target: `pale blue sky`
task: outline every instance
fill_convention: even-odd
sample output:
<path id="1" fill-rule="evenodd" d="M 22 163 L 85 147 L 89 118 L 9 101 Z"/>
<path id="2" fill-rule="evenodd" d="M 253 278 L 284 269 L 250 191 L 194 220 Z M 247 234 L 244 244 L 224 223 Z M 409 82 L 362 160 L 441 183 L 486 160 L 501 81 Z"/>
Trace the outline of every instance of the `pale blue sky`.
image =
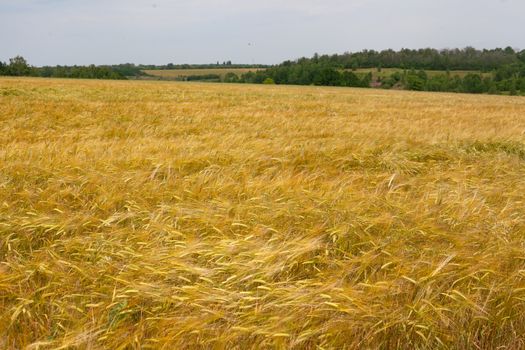
<path id="1" fill-rule="evenodd" d="M 4 61 L 18 54 L 23 55 L 32 65 L 142 63 L 156 64 L 175 63 L 204 63 L 231 60 L 236 63 L 275 63 L 316 53 L 339 53 L 364 49 L 409 48 L 433 47 L 442 48 L 473 46 L 479 48 L 506 47 L 525 48 L 525 0 L 267 0 L 261 1 L 239 0 L 0 0 L 0 60 Z"/>

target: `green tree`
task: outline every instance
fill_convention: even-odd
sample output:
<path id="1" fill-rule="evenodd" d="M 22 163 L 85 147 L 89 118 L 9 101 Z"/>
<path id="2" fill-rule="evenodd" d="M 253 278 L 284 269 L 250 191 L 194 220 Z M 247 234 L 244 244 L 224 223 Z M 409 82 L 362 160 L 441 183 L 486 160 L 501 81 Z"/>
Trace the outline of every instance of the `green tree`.
<path id="1" fill-rule="evenodd" d="M 489 94 L 496 95 L 501 93 L 499 91 L 496 84 L 494 84 L 489 88 L 488 93 Z"/>
<path id="2" fill-rule="evenodd" d="M 241 75 L 241 82 L 246 83 L 255 83 L 256 75 L 254 72 L 250 71 Z"/>
<path id="3" fill-rule="evenodd" d="M 525 94 L 525 77 L 524 77 L 519 80 L 519 89 L 523 95 L 524 92 Z"/>
<path id="4" fill-rule="evenodd" d="M 371 72 L 370 72 L 364 76 L 361 81 L 361 87 L 366 87 L 366 88 L 370 87 L 371 82 L 373 77 Z"/>
<path id="5" fill-rule="evenodd" d="M 420 91 L 424 90 L 425 84 L 425 82 L 421 77 L 416 74 L 411 74 L 409 73 L 406 78 L 406 87 L 410 90 Z"/>
<path id="6" fill-rule="evenodd" d="M 458 75 L 454 75 L 448 82 L 448 91 L 457 92 L 462 92 L 463 90 L 463 81 Z"/>
<path id="7" fill-rule="evenodd" d="M 327 66 L 320 69 L 316 72 L 314 78 L 313 82 L 315 85 L 326 86 L 341 86 L 342 75 L 335 69 Z"/>
<path id="8" fill-rule="evenodd" d="M 266 78 L 263 82 L 263 84 L 272 85 L 276 84 L 275 83 L 275 81 L 271 78 L 267 77 L 269 78 Z"/>
<path id="9" fill-rule="evenodd" d="M 482 93 L 483 91 L 483 83 L 480 75 L 478 74 L 474 74 L 470 73 L 465 76 L 463 80 L 463 89 L 465 92 L 472 93 Z"/>
<path id="10" fill-rule="evenodd" d="M 358 76 L 352 72 L 350 72 L 346 71 L 342 73 L 341 81 L 343 86 L 352 87 L 357 87 L 361 86 L 361 83 Z"/>
<path id="11" fill-rule="evenodd" d="M 494 93 L 495 88 L 495 84 L 492 78 L 490 77 L 485 77 L 483 80 L 483 92 L 489 92 Z"/>
<path id="12" fill-rule="evenodd" d="M 517 80 L 513 79 L 510 82 L 509 87 L 509 91 L 511 96 L 514 96 L 518 94 L 518 91 L 516 81 Z"/>
<path id="13" fill-rule="evenodd" d="M 429 78 L 426 83 L 426 90 L 429 91 L 448 91 L 448 85 L 449 77 L 445 74 L 439 74 Z"/>
<path id="14" fill-rule="evenodd" d="M 525 64 L 525 50 L 520 51 L 517 55 L 518 59 L 523 63 Z"/>
<path id="15" fill-rule="evenodd" d="M 25 76 L 30 75 L 31 71 L 31 69 L 26 60 L 21 56 L 17 56 L 15 57 L 10 59 L 10 63 L 7 70 L 9 75 L 18 76 Z"/>
<path id="16" fill-rule="evenodd" d="M 224 77 L 223 81 L 227 83 L 235 83 L 239 82 L 239 78 L 236 74 L 232 72 L 228 72 Z"/>

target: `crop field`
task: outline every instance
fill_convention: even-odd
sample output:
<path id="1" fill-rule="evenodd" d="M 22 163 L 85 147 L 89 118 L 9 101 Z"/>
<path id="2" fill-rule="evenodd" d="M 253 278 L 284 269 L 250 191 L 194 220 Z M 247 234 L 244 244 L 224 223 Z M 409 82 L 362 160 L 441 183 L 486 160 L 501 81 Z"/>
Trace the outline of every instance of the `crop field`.
<path id="1" fill-rule="evenodd" d="M 239 76 L 250 71 L 254 72 L 262 69 L 256 68 L 218 68 L 214 69 L 183 69 L 161 70 L 144 70 L 144 73 L 151 76 L 168 80 L 182 79 L 191 76 L 219 75 L 222 79 L 227 73 L 234 73 Z M 380 72 L 375 68 L 359 68 L 354 71 L 349 69 L 348 70 L 363 76 L 371 72 L 374 78 L 386 78 L 396 72 L 403 73 L 404 69 L 394 68 L 382 68 Z M 450 76 L 458 76 L 462 78 L 469 73 L 476 74 L 481 74 L 484 76 L 490 76 L 492 73 L 482 73 L 478 71 L 450 71 Z M 427 75 L 430 77 L 440 74 L 446 74 L 446 71 L 430 70 L 426 70 Z"/>
<path id="2" fill-rule="evenodd" d="M 0 349 L 428 349 L 524 349 L 525 342 L 525 98 L 363 89 L 129 81 L 102 81 L 0 77 Z"/>
<path id="3" fill-rule="evenodd" d="M 179 79 L 191 76 L 217 75 L 223 78 L 226 74 L 230 73 L 234 73 L 239 76 L 248 72 L 256 72 L 260 68 L 212 68 L 208 69 L 183 69 L 161 70 L 144 70 L 144 73 L 153 76 L 165 79 Z"/>

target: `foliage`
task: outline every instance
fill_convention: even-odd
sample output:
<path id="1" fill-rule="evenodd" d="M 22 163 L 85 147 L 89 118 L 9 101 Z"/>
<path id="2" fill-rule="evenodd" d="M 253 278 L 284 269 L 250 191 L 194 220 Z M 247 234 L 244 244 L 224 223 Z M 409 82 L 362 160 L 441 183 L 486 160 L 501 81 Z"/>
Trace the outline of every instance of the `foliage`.
<path id="1" fill-rule="evenodd" d="M 504 65 L 516 63 L 523 58 L 523 52 L 518 54 L 512 50 L 498 48 L 491 50 L 477 50 L 471 47 L 461 49 L 451 49 L 439 50 L 428 48 L 415 50 L 403 49 L 399 51 L 389 50 L 378 51 L 372 50 L 364 50 L 360 52 L 329 55 L 317 55 L 309 59 L 305 58 L 299 59 L 305 62 L 314 62 L 317 64 L 327 64 L 331 66 L 348 69 L 353 68 L 408 68 L 428 70 L 469 70 L 486 71 L 496 69 Z"/>
<path id="2" fill-rule="evenodd" d="M 52 67 L 48 66 L 40 67 L 31 67 L 24 58 L 20 56 L 15 57 L 10 59 L 10 63 L 8 65 L 0 62 L 0 75 L 13 76 L 30 76 L 49 77 L 72 78 L 95 79 L 126 79 L 121 70 L 122 70 L 127 66 L 123 65 L 120 70 L 107 66 L 97 66 L 93 65 L 87 66 L 58 66 Z"/>
<path id="3" fill-rule="evenodd" d="M 35 75 L 45 77 L 75 78 L 90 79 L 107 79 L 122 80 L 127 78 L 120 73 L 120 72 L 111 68 L 112 67 L 91 65 L 89 66 L 65 66 L 47 67 L 37 68 Z"/>
<path id="4" fill-rule="evenodd" d="M 345 71 L 341 71 L 328 66 L 322 66 L 318 64 L 294 64 L 290 62 L 286 62 L 281 65 L 252 73 L 245 74 L 241 77 L 241 81 L 248 83 L 259 83 L 264 82 L 268 78 L 273 80 L 277 84 L 306 85 L 333 86 L 343 86 L 368 87 L 371 79 L 371 75 L 366 75 L 360 78 L 354 72 Z"/>
<path id="5" fill-rule="evenodd" d="M 9 64 L 6 68 L 6 75 L 19 76 L 27 76 L 31 74 L 31 68 L 28 64 L 26 60 L 21 56 L 16 56 L 16 57 L 9 59 L 10 63 Z"/>
<path id="6" fill-rule="evenodd" d="M 111 66 L 112 69 L 116 72 L 123 76 L 128 77 L 137 77 L 145 75 L 141 67 L 132 63 L 125 63 L 127 64 L 122 64 Z"/>
<path id="7" fill-rule="evenodd" d="M 424 90 L 425 86 L 425 80 L 419 75 L 412 72 L 407 75 L 406 80 L 406 85 L 409 90 L 422 91 Z"/>
<path id="8" fill-rule="evenodd" d="M 235 83 L 239 82 L 239 78 L 238 75 L 233 72 L 229 72 L 224 76 L 223 81 L 227 83 Z"/>
<path id="9" fill-rule="evenodd" d="M 482 80 L 480 75 L 476 74 L 469 74 L 464 77 L 463 82 L 463 88 L 465 92 L 472 93 L 482 93 L 484 89 Z"/>
<path id="10" fill-rule="evenodd" d="M 438 51 L 433 49 L 411 50 L 404 49 L 397 52 L 390 50 L 378 52 L 371 50 L 340 55 L 322 55 L 316 54 L 311 58 L 303 58 L 293 61 L 287 61 L 256 73 L 243 75 L 239 81 L 249 83 L 261 83 L 269 77 L 277 84 L 365 87 L 400 88 L 421 91 L 443 91 L 477 93 L 498 93 L 502 91 L 518 91 L 521 84 L 520 77 L 525 77 L 525 65 L 522 61 L 525 51 L 517 52 L 509 47 L 504 49 L 478 50 L 471 48 Z M 374 77 L 370 71 L 365 74 L 357 73 L 358 69 L 376 67 L 378 77 Z M 384 73 L 386 68 L 398 68 L 411 67 L 409 71 L 400 72 L 396 71 L 389 75 Z M 465 76 L 460 76 L 452 70 L 470 70 Z M 428 74 L 434 70 L 443 70 L 447 73 Z M 480 74 L 484 71 L 493 73 Z"/>

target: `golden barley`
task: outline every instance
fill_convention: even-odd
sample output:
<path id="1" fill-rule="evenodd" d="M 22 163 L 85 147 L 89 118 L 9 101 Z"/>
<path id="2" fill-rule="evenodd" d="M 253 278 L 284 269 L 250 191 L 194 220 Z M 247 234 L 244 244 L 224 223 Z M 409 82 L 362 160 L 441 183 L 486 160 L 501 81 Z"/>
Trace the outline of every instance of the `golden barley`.
<path id="1" fill-rule="evenodd" d="M 383 348 L 522 349 L 525 343 L 525 98 L 334 88 L 0 78 L 0 347 L 8 349 L 198 349 L 249 349 L 272 348 L 325 349 Z"/>

